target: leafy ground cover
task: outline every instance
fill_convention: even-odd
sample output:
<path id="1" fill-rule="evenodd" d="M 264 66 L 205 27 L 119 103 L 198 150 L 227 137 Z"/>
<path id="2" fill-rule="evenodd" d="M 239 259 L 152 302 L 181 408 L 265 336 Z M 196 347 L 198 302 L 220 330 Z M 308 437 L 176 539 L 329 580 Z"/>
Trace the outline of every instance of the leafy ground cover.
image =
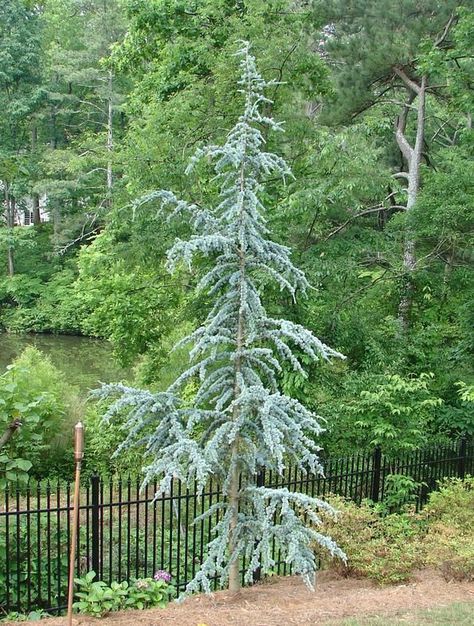
<path id="1" fill-rule="evenodd" d="M 100 619 L 84 616 L 74 616 L 74 626 L 94 626 L 99 623 L 103 626 L 122 626 L 134 624 L 142 626 L 217 626 L 313 626 L 317 624 L 328 624 L 349 626 L 408 623 L 445 625 L 458 624 L 473 624 L 469 614 L 474 613 L 474 582 L 447 582 L 437 573 L 430 569 L 417 572 L 413 583 L 381 587 L 367 580 L 342 579 L 329 572 L 320 573 L 314 594 L 310 592 L 299 579 L 291 577 L 270 579 L 260 585 L 245 589 L 237 596 L 226 591 L 218 592 L 210 596 L 200 595 L 192 597 L 180 604 L 171 604 L 165 609 L 119 612 Z M 53 618 L 43 622 L 48 626 L 64 626 L 64 618 Z"/>

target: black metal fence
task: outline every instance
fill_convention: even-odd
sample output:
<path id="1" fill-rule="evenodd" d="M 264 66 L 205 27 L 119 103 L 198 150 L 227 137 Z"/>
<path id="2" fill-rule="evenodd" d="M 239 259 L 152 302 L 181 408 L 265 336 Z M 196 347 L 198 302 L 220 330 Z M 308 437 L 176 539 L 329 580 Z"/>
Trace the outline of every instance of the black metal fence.
<path id="1" fill-rule="evenodd" d="M 152 576 L 157 569 L 170 571 L 178 588 L 182 590 L 194 576 L 203 558 L 203 553 L 219 514 L 193 525 L 192 520 L 222 497 L 219 486 L 211 481 L 204 493 L 198 494 L 175 480 L 168 495 L 154 500 L 156 485 L 150 485 L 141 492 L 138 480 L 93 476 L 81 491 L 80 528 L 77 545 L 77 574 L 81 575 L 93 569 L 101 580 L 109 581 Z M 27 487 L 6 490 L 0 494 L 0 611 L 26 611 L 41 607 L 51 612 L 64 609 L 66 602 L 72 497 L 70 484 L 45 482 L 30 483 Z M 259 478 L 268 486 L 283 486 L 315 496 L 336 493 L 359 502 L 367 498 L 378 501 L 384 498 L 388 475 L 399 474 L 410 476 L 420 485 L 417 506 L 421 507 L 439 479 L 451 476 L 463 476 L 474 473 L 474 442 L 463 439 L 458 442 L 408 453 L 394 460 L 386 458 L 379 448 L 370 453 L 325 461 L 325 477 L 304 474 L 291 468 L 287 469 L 283 477 L 270 473 Z M 273 548 L 277 574 L 289 573 L 276 544 Z"/>

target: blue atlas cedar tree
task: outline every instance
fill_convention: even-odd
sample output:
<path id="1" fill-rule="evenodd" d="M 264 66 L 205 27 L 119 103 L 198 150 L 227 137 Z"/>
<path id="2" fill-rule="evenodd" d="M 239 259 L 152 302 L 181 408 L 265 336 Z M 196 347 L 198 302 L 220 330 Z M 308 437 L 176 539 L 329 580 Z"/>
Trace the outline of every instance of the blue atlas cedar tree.
<path id="1" fill-rule="evenodd" d="M 198 519 L 210 517 L 220 508 L 221 513 L 199 571 L 186 591 L 210 590 L 210 580 L 216 576 L 234 592 L 240 587 L 239 569 L 245 556 L 245 581 L 249 582 L 258 566 L 264 574 L 273 570 L 272 545 L 274 538 L 288 563 L 311 587 L 317 565 L 313 548 L 317 543 L 344 560 L 345 555 L 330 538 L 318 532 L 321 523 L 318 510 L 333 511 L 327 503 L 303 494 L 256 485 L 256 474 L 265 467 L 281 474 L 290 459 L 303 471 L 322 473 L 316 440 L 322 430 L 320 419 L 296 400 L 281 393 L 277 384 L 284 360 L 300 373 L 305 374 L 295 349 L 313 359 L 343 356 L 320 341 L 306 328 L 287 320 L 269 317 L 261 300 L 261 280 L 271 278 L 294 297 L 297 290 L 304 293 L 308 286 L 305 275 L 291 263 L 289 249 L 268 239 L 263 206 L 259 198 L 265 176 L 291 176 L 291 172 L 282 157 L 265 151 L 261 127 L 281 132 L 281 125 L 261 113 L 261 106 L 270 102 L 264 95 L 265 88 L 275 83 L 265 81 L 259 74 L 246 42 L 237 53 L 241 59 L 239 89 L 245 98 L 244 110 L 222 146 L 212 145 L 197 151 L 188 168 L 189 172 L 202 157 L 212 159 L 220 189 L 220 204 L 209 210 L 178 199 L 169 191 L 156 191 L 138 200 L 136 206 L 157 199 L 170 217 L 187 216 L 195 233 L 187 240 L 177 239 L 167 254 L 170 272 L 183 261 L 190 268 L 196 254 L 212 259 L 212 266 L 202 277 L 197 288 L 205 291 L 215 300 L 203 324 L 179 344 L 190 344 L 190 365 L 165 392 L 154 393 L 117 384 L 104 386 L 99 395 L 115 398 L 105 418 L 126 411 L 128 434 L 123 447 L 144 439 L 153 462 L 144 469 L 146 483 L 158 476 L 161 480 L 158 495 L 167 492 L 174 477 L 202 490 L 211 476 L 221 482 L 225 500 L 214 505 Z M 179 394 L 190 380 L 199 380 L 192 404 L 183 402 Z"/>

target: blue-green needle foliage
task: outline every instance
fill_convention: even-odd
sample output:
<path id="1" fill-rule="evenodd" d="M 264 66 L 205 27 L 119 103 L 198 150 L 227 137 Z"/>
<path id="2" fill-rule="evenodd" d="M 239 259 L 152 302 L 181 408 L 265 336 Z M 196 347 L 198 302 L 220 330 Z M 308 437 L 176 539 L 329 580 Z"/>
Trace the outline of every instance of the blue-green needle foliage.
<path id="1" fill-rule="evenodd" d="M 189 172 L 202 157 L 213 161 L 220 188 L 220 204 L 209 210 L 177 199 L 170 191 L 157 191 L 140 200 L 137 205 L 157 198 L 170 217 L 187 216 L 195 233 L 187 240 L 178 239 L 167 253 L 170 271 L 183 262 L 191 268 L 195 255 L 213 260 L 210 268 L 197 286 L 215 298 L 204 324 L 183 341 L 190 344 L 190 365 L 166 392 L 156 393 L 115 385 L 104 387 L 101 394 L 116 397 L 108 416 L 127 411 L 129 435 L 123 446 L 131 445 L 147 433 L 145 441 L 154 461 L 145 469 L 145 481 L 160 477 L 160 493 L 167 492 L 174 477 L 202 490 L 211 476 L 220 480 L 227 500 L 212 507 L 204 516 L 211 516 L 219 507 L 222 511 L 202 566 L 188 590 L 210 590 L 210 579 L 217 575 L 223 585 L 237 575 L 240 557 L 246 556 L 245 580 L 250 581 L 257 566 L 265 573 L 273 569 L 272 544 L 274 537 L 289 563 L 311 586 L 316 565 L 313 549 L 317 542 L 339 557 L 346 558 L 332 540 L 318 533 L 320 509 L 331 510 L 323 501 L 286 490 L 254 486 L 257 473 L 264 467 L 281 474 L 290 460 L 304 471 L 322 473 L 316 440 L 322 429 L 319 418 L 297 401 L 282 394 L 277 385 L 282 361 L 287 361 L 300 373 L 305 374 L 293 348 L 313 359 L 342 357 L 299 324 L 269 316 L 261 300 L 261 281 L 270 277 L 294 297 L 297 291 L 303 294 L 308 286 L 304 274 L 291 263 L 289 249 L 269 240 L 260 194 L 264 177 L 292 176 L 283 158 L 264 150 L 263 126 L 279 132 L 282 126 L 261 112 L 262 106 L 270 102 L 263 94 L 268 84 L 259 74 L 246 42 L 238 53 L 241 58 L 240 90 L 245 96 L 245 110 L 221 147 L 213 145 L 198 151 L 190 163 Z M 191 406 L 181 400 L 180 394 L 190 380 L 198 380 L 198 389 Z"/>

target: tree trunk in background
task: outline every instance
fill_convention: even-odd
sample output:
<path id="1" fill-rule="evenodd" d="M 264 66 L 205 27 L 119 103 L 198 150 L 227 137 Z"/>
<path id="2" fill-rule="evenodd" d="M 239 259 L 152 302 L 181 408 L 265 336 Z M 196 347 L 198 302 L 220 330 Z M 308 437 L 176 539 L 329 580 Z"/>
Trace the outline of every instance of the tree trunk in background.
<path id="1" fill-rule="evenodd" d="M 407 163 L 408 169 L 406 176 L 408 182 L 406 211 L 408 212 L 412 209 L 416 202 L 420 186 L 420 175 L 425 127 L 425 106 L 427 81 L 424 75 L 419 85 L 407 77 L 403 70 L 397 69 L 396 73 L 403 81 L 409 90 L 409 95 L 406 105 L 397 122 L 396 137 L 398 145 Z M 412 274 L 416 267 L 415 245 L 413 235 L 408 227 L 405 237 L 403 260 L 404 278 L 398 312 L 398 317 L 402 331 L 405 332 L 409 326 L 409 318 L 413 297 L 413 278 Z M 417 125 L 415 143 L 412 147 L 405 136 L 406 123 L 411 104 L 417 98 Z"/>
<path id="2" fill-rule="evenodd" d="M 33 224 L 38 226 L 41 222 L 39 195 L 38 193 L 32 192 L 32 204 Z M 31 139 L 31 145 L 32 153 L 34 154 L 36 149 L 37 137 L 37 127 L 33 126 L 32 130 Z"/>
<path id="3" fill-rule="evenodd" d="M 8 183 L 5 183 L 5 193 L 6 215 L 6 222 L 8 230 L 13 229 L 14 225 L 15 209 L 15 199 L 11 196 Z M 8 274 L 10 277 L 14 276 L 14 252 L 13 247 L 9 240 L 7 248 L 7 258 Z"/>
<path id="4" fill-rule="evenodd" d="M 107 172 L 107 196 L 106 205 L 109 210 L 112 206 L 113 178 L 112 162 L 113 144 L 113 75 L 111 71 L 109 71 L 108 78 L 108 106 L 107 129 L 107 149 L 108 153 Z"/>
<path id="5" fill-rule="evenodd" d="M 41 224 L 40 205 L 39 200 L 39 194 L 35 193 L 33 193 L 32 198 L 32 205 L 33 225 L 37 225 Z"/>

